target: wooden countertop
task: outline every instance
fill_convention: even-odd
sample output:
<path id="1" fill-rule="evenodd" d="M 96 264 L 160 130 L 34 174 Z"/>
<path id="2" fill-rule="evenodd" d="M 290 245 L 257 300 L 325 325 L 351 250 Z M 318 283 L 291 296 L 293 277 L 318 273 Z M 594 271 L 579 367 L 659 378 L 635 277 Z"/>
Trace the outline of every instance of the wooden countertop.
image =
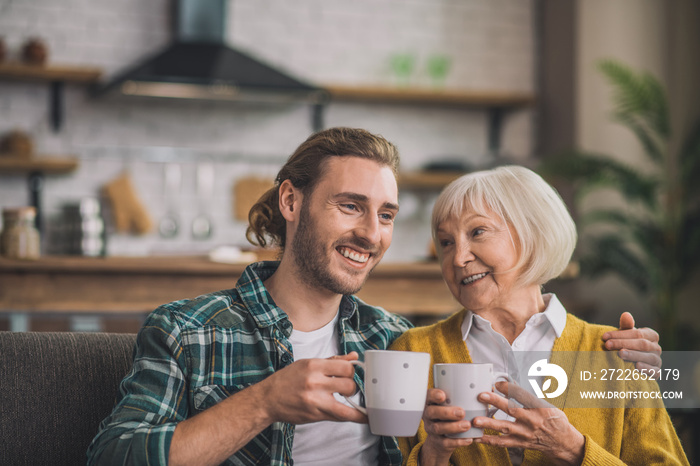
<path id="1" fill-rule="evenodd" d="M 118 257 L 96 258 L 72 256 L 46 256 L 34 261 L 12 260 L 0 257 L 0 312 L 125 313 L 145 313 L 166 302 L 233 287 L 247 264 L 229 264 L 213 262 L 203 256 Z M 374 271 L 358 296 L 369 303 L 400 314 L 419 315 L 447 315 L 459 309 L 442 279 L 438 263 L 381 263 Z"/>
<path id="2" fill-rule="evenodd" d="M 236 264 L 216 262 L 212 261 L 205 256 L 157 256 L 135 257 L 121 256 L 105 257 L 57 256 L 44 256 L 36 260 L 25 260 L 9 259 L 0 257 L 0 272 L 14 271 L 19 272 L 51 272 L 60 271 L 68 273 L 126 273 L 124 272 L 177 275 L 216 275 L 241 274 L 248 264 L 244 263 Z M 425 277 L 441 278 L 440 266 L 435 262 L 416 262 L 412 263 L 380 263 L 372 273 L 373 276 Z"/>

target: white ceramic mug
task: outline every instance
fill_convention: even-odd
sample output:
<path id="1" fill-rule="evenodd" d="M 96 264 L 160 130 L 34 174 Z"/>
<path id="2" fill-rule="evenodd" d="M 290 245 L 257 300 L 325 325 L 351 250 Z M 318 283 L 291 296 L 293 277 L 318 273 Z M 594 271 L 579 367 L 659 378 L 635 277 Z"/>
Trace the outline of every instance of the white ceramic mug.
<path id="1" fill-rule="evenodd" d="M 353 364 L 363 367 L 365 372 L 365 407 L 359 406 L 346 397 L 352 406 L 367 415 L 371 432 L 376 435 L 407 437 L 414 436 L 418 429 L 426 401 L 430 362 L 429 353 L 402 351 L 380 350 L 369 350 L 364 353 L 365 362 L 353 361 Z"/>
<path id="2" fill-rule="evenodd" d="M 447 398 L 446 405 L 451 406 L 458 406 L 466 411 L 465 419 L 472 421 L 476 416 L 492 416 L 496 409 L 489 410 L 487 404 L 479 401 L 477 397 L 480 393 L 493 391 L 493 387 L 500 377 L 511 382 L 509 375 L 503 372 L 494 372 L 492 364 L 488 363 L 481 364 L 473 363 L 456 363 L 452 364 L 434 364 L 433 369 L 434 386 L 446 393 Z M 468 431 L 457 434 L 447 435 L 453 438 L 475 438 L 483 436 L 483 428 L 472 427 Z"/>

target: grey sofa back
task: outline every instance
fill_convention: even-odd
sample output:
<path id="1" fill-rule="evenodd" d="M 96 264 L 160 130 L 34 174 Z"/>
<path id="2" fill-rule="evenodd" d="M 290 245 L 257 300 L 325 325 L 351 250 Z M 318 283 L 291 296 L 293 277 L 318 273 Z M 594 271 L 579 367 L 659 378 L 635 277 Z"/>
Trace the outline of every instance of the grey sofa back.
<path id="1" fill-rule="evenodd" d="M 133 348 L 137 336 L 133 334 L 25 332 L 27 333 L 4 332 L 0 333 L 0 465 L 85 465 L 86 451 L 102 420 L 111 412 L 120 382 L 131 367 Z"/>

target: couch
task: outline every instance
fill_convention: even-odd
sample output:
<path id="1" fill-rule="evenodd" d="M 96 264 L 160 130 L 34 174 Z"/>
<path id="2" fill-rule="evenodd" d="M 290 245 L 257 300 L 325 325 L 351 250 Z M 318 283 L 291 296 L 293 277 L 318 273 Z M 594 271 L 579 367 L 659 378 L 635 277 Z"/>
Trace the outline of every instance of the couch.
<path id="1" fill-rule="evenodd" d="M 111 412 L 120 381 L 131 367 L 133 349 L 136 338 L 136 334 L 26 332 L 22 333 L 0 331 L 0 465 L 85 465 L 86 451 L 102 420 Z"/>

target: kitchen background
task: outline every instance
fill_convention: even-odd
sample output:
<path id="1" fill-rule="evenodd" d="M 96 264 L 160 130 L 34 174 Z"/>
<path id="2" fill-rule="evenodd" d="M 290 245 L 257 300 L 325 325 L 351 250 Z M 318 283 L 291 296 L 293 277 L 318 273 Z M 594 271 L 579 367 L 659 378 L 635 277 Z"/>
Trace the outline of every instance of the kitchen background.
<path id="1" fill-rule="evenodd" d="M 681 74 L 676 65 L 687 51 L 671 27 L 674 13 L 663 0 L 588 0 L 574 3 L 539 0 L 310 0 L 230 0 L 225 22 L 228 43 L 302 80 L 322 86 L 334 84 L 362 87 L 418 87 L 533 94 L 538 104 L 508 112 L 503 118 L 499 154 L 492 153 L 488 138 L 489 112 L 476 108 L 434 104 L 332 101 L 325 111 L 324 126 L 355 126 L 381 134 L 399 146 L 404 172 L 416 172 L 432 162 L 455 162 L 467 169 L 508 161 L 533 165 L 545 154 L 574 144 L 596 150 L 611 150 L 633 159 L 642 156 L 630 137 L 608 127 L 609 99 L 604 81 L 594 70 L 594 61 L 608 56 L 661 75 L 662 80 L 677 83 Z M 201 254 L 221 245 L 246 246 L 245 222 L 232 217 L 234 183 L 249 176 L 274 177 L 281 163 L 312 131 L 310 106 L 175 100 L 145 100 L 90 97 L 85 85 L 66 84 L 62 128 L 54 132 L 49 115 L 50 87 L 45 83 L 0 80 L 0 135 L 17 129 L 28 133 L 38 154 L 73 154 L 79 159 L 79 168 L 70 174 L 46 176 L 42 196 L 49 241 L 52 221 L 67 203 L 98 195 L 102 187 L 127 172 L 136 193 L 155 225 L 152 231 L 143 235 L 112 233 L 106 242 L 108 255 Z M 171 0 L 63 0 L 0 0 L 0 28 L 9 60 L 15 59 L 26 39 L 38 36 L 49 46 L 49 63 L 99 67 L 105 80 L 159 50 L 172 40 Z M 386 262 L 410 262 L 426 258 L 429 240 L 428 215 L 437 191 L 402 189 L 400 214 Z M 647 323 L 646 304 L 618 281 L 611 279 L 584 285 L 585 298 L 594 302 L 599 322 L 614 323 L 622 310 L 632 310 L 641 324 Z M 27 177 L 0 173 L 0 208 L 28 204 Z M 180 225 L 175 238 L 163 238 L 157 231 L 158 223 L 167 213 L 174 198 Z M 194 240 L 189 228 L 195 217 L 206 212 L 213 225 L 211 238 Z M 435 83 L 426 66 L 433 56 L 449 57 L 449 68 L 444 80 Z M 415 63 L 409 76 L 398 76 L 391 61 L 401 55 L 412 57 Z M 213 189 L 196 190 L 197 167 L 213 174 Z M 168 194 L 165 174 L 174 164 L 180 167 L 181 183 Z"/>
<path id="2" fill-rule="evenodd" d="M 173 192 L 182 226 L 176 238 L 165 240 L 155 231 L 141 236 L 114 234 L 108 240 L 109 255 L 140 255 L 163 252 L 199 252 L 221 244 L 245 245 L 245 222 L 232 219 L 232 187 L 237 179 L 254 175 L 273 178 L 281 163 L 312 132 L 310 107 L 303 105 L 267 105 L 159 100 L 91 99 L 82 85 L 66 87 L 64 127 L 54 133 L 47 117 L 48 87 L 32 83 L 0 82 L 0 134 L 17 128 L 30 133 L 39 154 L 77 154 L 81 167 L 71 175 L 45 178 L 45 216 L 58 214 L 63 203 L 98 194 L 99 188 L 127 170 L 147 211 L 156 223 L 166 212 L 165 161 L 181 164 L 181 187 Z M 444 87 L 529 92 L 534 90 L 533 1 L 359 1 L 302 1 L 298 2 L 235 0 L 228 3 L 227 38 L 232 45 L 296 77 L 315 84 L 395 85 L 398 78 L 392 70 L 392 56 L 405 53 L 415 58 L 415 68 L 406 81 L 411 85 L 431 86 L 426 66 L 429 57 L 440 54 L 452 59 Z M 28 37 L 41 37 L 50 48 L 50 62 L 100 66 L 106 78 L 158 51 L 172 39 L 170 0 L 141 1 L 6 1 L 0 2 L 0 30 L 9 51 L 18 50 Z M 435 159 L 455 159 L 468 164 L 488 164 L 485 112 L 435 107 L 333 102 L 325 112 L 325 126 L 359 126 L 384 135 L 401 149 L 403 170 L 414 170 Z M 426 256 L 428 241 L 423 200 L 406 192 L 400 201 L 405 205 L 387 261 L 412 261 Z M 503 151 L 517 158 L 530 155 L 532 143 L 532 112 L 522 111 L 507 119 Z M 4 206 L 28 202 L 25 178 L 1 176 L 0 197 Z M 209 162 L 215 174 L 209 200 L 196 199 L 196 165 Z M 212 217 L 213 235 L 206 241 L 193 240 L 189 225 L 202 208 Z"/>

